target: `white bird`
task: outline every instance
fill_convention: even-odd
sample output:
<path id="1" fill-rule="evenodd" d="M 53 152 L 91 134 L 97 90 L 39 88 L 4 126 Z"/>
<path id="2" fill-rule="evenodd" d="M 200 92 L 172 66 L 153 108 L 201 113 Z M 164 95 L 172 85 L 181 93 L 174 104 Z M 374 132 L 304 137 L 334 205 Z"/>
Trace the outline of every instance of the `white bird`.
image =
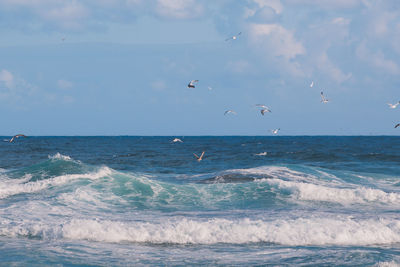
<path id="1" fill-rule="evenodd" d="M 389 107 L 393 109 L 395 109 L 400 103 L 400 101 L 394 104 L 388 103 Z"/>
<path id="2" fill-rule="evenodd" d="M 195 83 L 199 82 L 197 81 L 199 80 L 193 80 L 189 82 L 188 87 L 189 88 L 195 88 L 194 82 Z"/>
<path id="3" fill-rule="evenodd" d="M 234 111 L 232 110 L 228 110 L 224 112 L 224 115 L 230 114 L 231 113 L 235 115 L 238 114 Z"/>
<path id="4" fill-rule="evenodd" d="M 174 138 L 171 142 L 175 143 L 178 142 L 183 143 L 183 141 L 182 140 L 178 138 Z"/>
<path id="5" fill-rule="evenodd" d="M 266 156 L 267 154 L 267 152 L 260 152 L 262 153 L 253 154 L 256 156 Z"/>
<path id="6" fill-rule="evenodd" d="M 234 40 L 236 40 L 237 39 L 240 34 L 241 36 L 241 32 L 237 33 L 239 34 L 233 36 L 226 39 L 225 41 Z"/>
<path id="7" fill-rule="evenodd" d="M 262 109 L 260 111 L 262 115 L 264 115 L 266 111 L 267 112 L 272 112 L 270 109 L 266 108 Z"/>
<path id="8" fill-rule="evenodd" d="M 329 101 L 329 100 L 325 98 L 322 91 L 321 92 L 321 102 L 326 103 L 330 102 Z"/>
<path id="9" fill-rule="evenodd" d="M 278 134 L 278 133 L 280 129 L 280 128 L 272 130 L 271 129 L 272 134 Z"/>
<path id="10" fill-rule="evenodd" d="M 20 137 L 27 137 L 25 135 L 21 134 L 16 134 L 18 135 L 14 135 L 10 140 L 6 140 L 6 141 L 11 143 L 12 142 L 16 139 Z"/>
<path id="11" fill-rule="evenodd" d="M 312 81 L 310 85 L 310 89 L 311 88 L 314 86 L 314 82 Z"/>
<path id="12" fill-rule="evenodd" d="M 200 156 L 199 156 L 194 153 L 193 153 L 195 157 L 196 157 L 198 161 L 201 161 L 205 153 L 204 150 Z"/>

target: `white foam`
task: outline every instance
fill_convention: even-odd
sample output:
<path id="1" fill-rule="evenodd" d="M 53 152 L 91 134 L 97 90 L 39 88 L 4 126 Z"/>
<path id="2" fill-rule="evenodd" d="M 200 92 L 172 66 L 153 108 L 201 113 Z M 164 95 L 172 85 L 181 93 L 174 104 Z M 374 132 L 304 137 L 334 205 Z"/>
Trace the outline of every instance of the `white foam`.
<path id="1" fill-rule="evenodd" d="M 66 155 L 63 155 L 58 152 L 56 154 L 51 156 L 52 155 L 48 155 L 48 158 L 51 159 L 55 159 L 68 161 L 72 161 L 72 158 Z"/>
<path id="2" fill-rule="evenodd" d="M 26 181 L 26 178 L 20 180 L 10 179 L 4 179 L 0 180 L 0 199 L 6 198 L 13 195 L 24 193 L 32 193 L 40 191 L 48 188 L 52 186 L 57 186 L 68 183 L 73 180 L 82 179 L 89 179 L 93 180 L 108 176 L 112 173 L 111 169 L 107 167 L 101 167 L 98 171 L 90 173 L 84 174 L 77 174 L 63 175 L 44 180 L 40 180 L 32 182 L 22 183 L 22 182 Z"/>
<path id="3" fill-rule="evenodd" d="M 376 265 L 376 266 L 381 267 L 399 267 L 400 265 L 400 264 L 394 261 L 389 261 L 391 262 L 381 262 L 377 264 Z"/>
<path id="4" fill-rule="evenodd" d="M 75 219 L 61 227 L 63 238 L 104 242 L 126 242 L 155 243 L 160 244 L 164 243 L 187 244 L 208 244 L 225 243 L 238 244 L 258 242 L 267 242 L 285 245 L 361 245 L 388 244 L 400 242 L 400 223 L 396 220 L 364 220 L 358 221 L 348 218 L 298 218 L 300 219 L 268 221 L 244 219 L 239 220 L 214 219 L 206 221 L 198 221 L 186 219 L 164 221 L 160 223 L 140 222 L 124 222 Z"/>
<path id="5" fill-rule="evenodd" d="M 310 183 L 286 181 L 279 179 L 263 179 L 259 182 L 265 182 L 273 186 L 277 186 L 279 189 L 283 189 L 291 191 L 295 198 L 301 200 L 318 201 L 322 201 L 345 204 L 351 204 L 360 203 L 362 204 L 370 202 L 378 202 L 388 204 L 400 204 L 400 193 L 391 192 L 387 193 L 379 189 L 375 189 L 363 187 L 355 188 L 340 188 L 330 187 L 323 185 L 319 185 Z"/>

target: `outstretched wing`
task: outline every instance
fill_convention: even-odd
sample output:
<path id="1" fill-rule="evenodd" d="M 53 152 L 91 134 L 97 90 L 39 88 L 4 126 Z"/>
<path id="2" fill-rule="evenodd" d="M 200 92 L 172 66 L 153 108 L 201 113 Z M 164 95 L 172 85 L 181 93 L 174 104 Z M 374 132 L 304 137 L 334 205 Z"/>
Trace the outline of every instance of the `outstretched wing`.
<path id="1" fill-rule="evenodd" d="M 193 153 L 196 158 L 199 159 L 200 157 L 194 153 Z"/>

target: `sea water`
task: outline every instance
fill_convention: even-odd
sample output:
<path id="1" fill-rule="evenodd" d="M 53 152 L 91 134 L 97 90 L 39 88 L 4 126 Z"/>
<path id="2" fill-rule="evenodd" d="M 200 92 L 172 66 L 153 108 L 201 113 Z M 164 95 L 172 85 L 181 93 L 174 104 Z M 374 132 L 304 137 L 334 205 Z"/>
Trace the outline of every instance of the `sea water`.
<path id="1" fill-rule="evenodd" d="M 20 138 L 13 143 L 0 142 L 0 266 L 108 266 L 177 265 L 242 266 L 247 265 L 314 266 L 397 266 L 400 262 L 400 137 L 180 137 L 184 143 L 172 143 L 173 137 L 34 137 Z M 204 160 L 198 162 L 192 153 L 199 154 L 205 150 Z"/>

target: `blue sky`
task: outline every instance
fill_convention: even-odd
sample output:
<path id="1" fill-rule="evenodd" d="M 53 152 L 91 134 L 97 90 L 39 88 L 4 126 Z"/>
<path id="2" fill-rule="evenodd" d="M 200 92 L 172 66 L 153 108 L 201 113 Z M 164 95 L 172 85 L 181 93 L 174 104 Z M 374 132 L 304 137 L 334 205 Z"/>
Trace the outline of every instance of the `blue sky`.
<path id="1" fill-rule="evenodd" d="M 387 104 L 400 101 L 400 2 L 395 0 L 156 0 L 0 0 L 0 101 L 1 135 L 12 135 L 20 132 L 30 135 L 269 135 L 271 129 L 281 128 L 280 135 L 397 135 L 399 130 L 393 126 L 400 121 L 400 107 L 391 110 Z M 254 105 L 260 103 L 269 106 L 273 112 L 262 116 Z M 192 78 L 200 80 L 195 89 L 185 87 Z M 321 90 L 331 102 L 325 104 L 320 102 Z M 226 109 L 234 109 L 238 115 L 223 116 Z M 229 37 L 242 32 L 236 40 L 224 41 Z"/>

